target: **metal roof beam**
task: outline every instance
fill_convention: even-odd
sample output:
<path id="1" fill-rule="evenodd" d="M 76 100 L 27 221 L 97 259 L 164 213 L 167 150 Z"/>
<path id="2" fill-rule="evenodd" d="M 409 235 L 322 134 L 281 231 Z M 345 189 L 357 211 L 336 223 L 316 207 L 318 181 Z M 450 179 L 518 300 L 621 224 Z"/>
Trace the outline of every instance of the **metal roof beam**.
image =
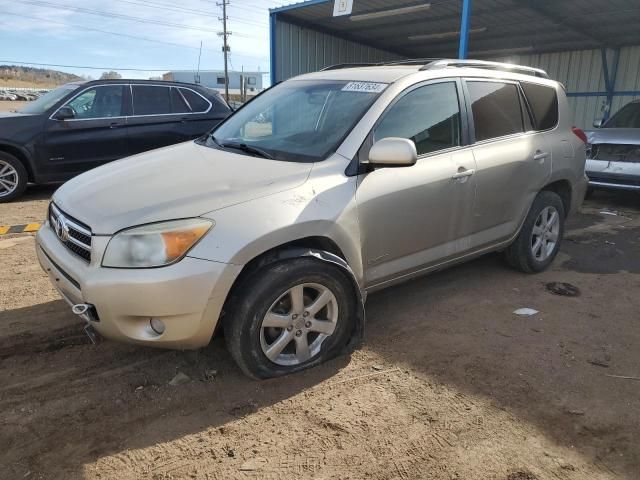
<path id="1" fill-rule="evenodd" d="M 549 5 L 546 0 L 513 0 L 518 4 L 525 6 L 544 17 L 567 28 L 584 37 L 594 40 L 598 43 L 598 46 L 605 46 L 608 42 L 604 39 L 593 33 L 581 24 L 576 22 L 570 17 L 557 18 L 557 11 L 552 10 L 558 6 L 556 5 Z"/>

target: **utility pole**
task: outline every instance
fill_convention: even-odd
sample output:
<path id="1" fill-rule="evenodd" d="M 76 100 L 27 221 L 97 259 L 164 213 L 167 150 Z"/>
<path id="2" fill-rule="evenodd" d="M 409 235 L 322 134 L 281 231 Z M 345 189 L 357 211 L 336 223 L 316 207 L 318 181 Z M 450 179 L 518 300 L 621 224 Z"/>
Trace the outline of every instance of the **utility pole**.
<path id="1" fill-rule="evenodd" d="M 230 52 L 230 48 L 228 45 L 228 37 L 232 33 L 227 31 L 227 19 L 226 8 L 229 3 L 229 0 L 222 0 L 222 3 L 215 4 L 222 7 L 223 17 L 218 19 L 223 22 L 223 32 L 218 32 L 218 36 L 222 36 L 223 38 L 224 67 L 225 79 L 225 98 L 228 103 L 229 100 L 229 90 L 228 86 L 229 82 L 228 69 L 228 53 Z"/>

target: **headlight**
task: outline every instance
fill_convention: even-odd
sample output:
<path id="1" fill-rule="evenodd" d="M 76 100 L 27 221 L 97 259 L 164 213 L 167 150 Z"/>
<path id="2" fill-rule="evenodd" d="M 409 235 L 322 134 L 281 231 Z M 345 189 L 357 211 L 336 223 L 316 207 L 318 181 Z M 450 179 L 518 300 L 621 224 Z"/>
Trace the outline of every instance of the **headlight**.
<path id="1" fill-rule="evenodd" d="M 116 234 L 109 242 L 102 263 L 102 267 L 131 268 L 141 268 L 163 266 L 173 263 L 181 259 L 214 225 L 213 221 L 200 218 L 178 220 L 146 225 L 129 229 Z"/>

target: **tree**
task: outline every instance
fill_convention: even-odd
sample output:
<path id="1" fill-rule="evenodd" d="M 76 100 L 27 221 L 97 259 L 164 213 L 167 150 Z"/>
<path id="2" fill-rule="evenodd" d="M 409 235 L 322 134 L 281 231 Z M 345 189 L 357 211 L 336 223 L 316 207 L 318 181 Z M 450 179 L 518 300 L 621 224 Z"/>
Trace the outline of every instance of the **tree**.
<path id="1" fill-rule="evenodd" d="M 110 79 L 121 79 L 122 77 L 118 72 L 114 71 L 109 71 L 107 72 L 103 72 L 100 78 L 101 80 Z"/>

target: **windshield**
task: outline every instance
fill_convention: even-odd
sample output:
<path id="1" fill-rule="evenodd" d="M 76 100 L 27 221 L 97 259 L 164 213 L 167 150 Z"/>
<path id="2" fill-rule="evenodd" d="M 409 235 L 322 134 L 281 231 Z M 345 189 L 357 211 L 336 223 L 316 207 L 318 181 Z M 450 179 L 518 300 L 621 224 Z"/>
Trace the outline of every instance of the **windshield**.
<path id="1" fill-rule="evenodd" d="M 19 111 L 20 113 L 37 114 L 42 114 L 54 105 L 65 96 L 72 91 L 77 89 L 80 86 L 77 84 L 68 84 L 56 88 L 48 92 L 36 100 L 28 103 Z"/>
<path id="2" fill-rule="evenodd" d="M 294 80 L 279 84 L 253 100 L 219 126 L 207 140 L 207 146 L 235 149 L 242 152 L 287 161 L 317 161 L 325 158 L 336 149 L 384 88 L 386 84 L 362 82 L 307 80 Z"/>
<path id="3" fill-rule="evenodd" d="M 604 128 L 640 128 L 640 103 L 629 103 L 616 113 L 604 126 Z"/>

